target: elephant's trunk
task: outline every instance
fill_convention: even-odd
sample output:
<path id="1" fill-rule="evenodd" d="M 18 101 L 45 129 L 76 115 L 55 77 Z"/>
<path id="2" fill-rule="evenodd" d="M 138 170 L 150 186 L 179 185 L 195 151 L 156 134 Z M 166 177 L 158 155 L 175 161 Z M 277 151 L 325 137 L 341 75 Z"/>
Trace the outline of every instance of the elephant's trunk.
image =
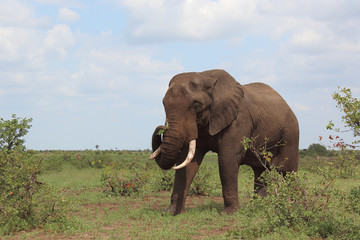
<path id="1" fill-rule="evenodd" d="M 165 126 L 158 126 L 155 130 L 152 136 L 152 147 L 153 153 L 150 157 L 150 159 L 154 159 L 156 157 L 160 154 L 161 147 L 160 147 L 162 143 L 160 131 L 165 131 Z"/>
<path id="2" fill-rule="evenodd" d="M 155 129 L 152 138 L 152 143 L 153 153 L 149 159 L 155 159 L 157 163 L 162 169 L 167 170 L 174 166 L 178 162 L 180 157 L 182 156 L 181 152 L 182 152 L 185 146 L 189 144 L 189 150 L 188 155 L 185 160 L 182 164 L 173 169 L 179 169 L 186 166 L 189 162 L 190 163 L 195 153 L 196 144 L 195 139 L 189 143 L 183 133 L 175 128 L 171 128 L 166 131 L 163 136 L 163 140 L 162 142 L 161 137 L 158 133 L 160 129 L 165 129 L 165 126 L 160 126 Z"/>

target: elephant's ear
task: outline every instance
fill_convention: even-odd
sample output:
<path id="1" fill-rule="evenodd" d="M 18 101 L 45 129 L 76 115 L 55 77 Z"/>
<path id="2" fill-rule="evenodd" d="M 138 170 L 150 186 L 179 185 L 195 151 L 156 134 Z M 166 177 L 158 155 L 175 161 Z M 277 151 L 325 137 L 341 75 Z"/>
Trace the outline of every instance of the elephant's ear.
<path id="1" fill-rule="evenodd" d="M 241 100 L 244 96 L 244 93 L 240 84 L 229 74 L 223 70 L 211 70 L 201 73 L 203 74 L 217 79 L 212 92 L 213 104 L 210 110 L 211 111 L 210 115 L 209 130 L 210 135 L 215 135 L 223 129 L 232 123 L 237 117 L 239 107 Z"/>

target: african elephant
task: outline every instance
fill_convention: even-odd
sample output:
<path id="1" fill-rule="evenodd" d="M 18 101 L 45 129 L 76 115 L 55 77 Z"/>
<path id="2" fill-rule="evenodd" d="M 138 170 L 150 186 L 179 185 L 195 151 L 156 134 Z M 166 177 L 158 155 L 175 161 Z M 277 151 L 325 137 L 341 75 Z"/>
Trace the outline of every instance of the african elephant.
<path id="1" fill-rule="evenodd" d="M 166 114 L 166 126 L 160 126 L 156 128 L 152 136 L 152 145 L 153 153 L 149 159 L 155 159 L 160 168 L 167 170 L 177 164 L 173 189 L 169 211 L 174 215 L 183 212 L 186 198 L 190 185 L 206 153 L 212 151 L 218 154 L 219 171 L 224 201 L 224 212 L 230 214 L 237 210 L 239 204 L 238 193 L 238 174 L 239 166 L 243 164 L 250 165 L 254 172 L 254 185 L 255 191 L 259 192 L 264 186 L 259 179 L 266 166 L 255 156 L 254 151 L 246 150 L 242 142 L 244 137 L 256 139 L 253 144 L 259 148 L 263 145 L 266 137 L 267 146 L 275 146 L 271 150 L 273 156 L 270 167 L 282 173 L 297 171 L 298 163 L 299 128 L 296 116 L 282 97 L 268 85 L 261 83 L 253 83 L 241 86 L 230 74 L 223 70 L 211 70 L 202 72 L 181 73 L 172 78 L 163 101 Z M 285 144 L 277 144 L 281 141 Z"/>

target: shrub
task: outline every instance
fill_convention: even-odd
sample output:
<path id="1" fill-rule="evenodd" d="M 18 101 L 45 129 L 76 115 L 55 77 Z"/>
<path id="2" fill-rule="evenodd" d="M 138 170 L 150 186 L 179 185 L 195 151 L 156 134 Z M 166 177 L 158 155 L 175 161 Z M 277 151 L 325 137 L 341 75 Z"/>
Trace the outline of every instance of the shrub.
<path id="1" fill-rule="evenodd" d="M 12 232 L 36 227 L 44 225 L 50 222 L 63 221 L 65 217 L 62 211 L 64 204 L 59 197 L 58 193 L 54 192 L 46 183 L 41 182 L 38 178 L 40 171 L 41 160 L 37 162 L 33 160 L 24 152 L 15 151 L 11 153 L 1 152 L 0 161 L 0 212 L 0 233 L 7 234 Z"/>
<path id="2" fill-rule="evenodd" d="M 310 145 L 309 146 L 306 152 L 308 155 L 315 156 L 323 156 L 327 155 L 327 151 L 328 152 L 325 146 L 322 145 L 317 143 L 314 143 Z"/>
<path id="3" fill-rule="evenodd" d="M 44 160 L 42 163 L 42 169 L 45 171 L 57 171 L 57 172 L 62 170 L 62 166 L 64 162 L 63 157 L 62 155 L 58 154 L 53 154 L 52 153 L 50 157 L 48 153 L 46 156 L 45 154 Z M 35 160 L 39 158 L 39 154 L 35 154 L 30 157 Z"/>
<path id="4" fill-rule="evenodd" d="M 24 140 L 23 138 L 31 127 L 30 123 L 33 119 L 21 119 L 16 117 L 16 115 L 12 115 L 12 120 L 6 120 L 0 118 L 0 190 L 0 234 L 8 234 L 15 231 L 32 228 L 45 225 L 46 223 L 59 221 L 64 222 L 65 216 L 61 211 L 63 203 L 59 198 L 59 194 L 52 191 L 46 183 L 41 182 L 38 178 L 41 169 L 41 165 L 44 155 L 40 160 L 30 157 L 32 155 L 25 151 Z"/>
<path id="5" fill-rule="evenodd" d="M 23 150 L 25 150 L 25 146 L 23 145 L 25 141 L 23 138 L 28 132 L 31 127 L 30 122 L 31 124 L 32 118 L 28 119 L 24 118 L 23 119 L 19 118 L 14 114 L 13 113 L 12 118 L 13 119 L 7 120 L 2 119 L 4 118 L 0 118 L 0 149 L 3 151 L 10 151 L 14 149 Z"/>
<path id="6" fill-rule="evenodd" d="M 344 151 L 337 152 L 335 156 L 331 158 L 327 159 L 318 159 L 311 161 L 311 169 L 316 173 L 322 176 L 324 180 L 340 178 L 345 179 L 349 178 L 356 177 L 357 170 L 359 167 L 359 162 L 356 158 L 357 156 L 357 152 L 353 150 L 342 150 Z"/>
<path id="7" fill-rule="evenodd" d="M 213 178 L 214 174 L 217 174 L 215 168 L 207 166 L 203 166 L 198 172 L 195 177 L 189 189 L 188 195 L 193 195 L 208 196 L 212 195 L 215 190 L 216 186 L 212 184 L 208 181 Z M 175 173 L 176 172 L 171 170 L 167 171 L 161 171 L 160 174 L 158 169 L 155 169 L 154 172 L 155 180 L 153 184 L 152 191 L 171 191 L 173 188 Z"/>
<path id="8" fill-rule="evenodd" d="M 335 156 L 331 162 L 334 168 L 338 170 L 338 176 L 341 178 L 350 178 L 355 176 L 356 171 L 359 167 L 360 162 L 359 162 L 357 158 L 356 160 L 357 152 L 353 150 L 345 150 L 340 152 Z"/>
<path id="9" fill-rule="evenodd" d="M 360 187 L 355 187 L 350 190 L 350 193 L 348 197 L 349 203 L 347 207 L 348 210 L 355 213 L 360 214 Z"/>
<path id="10" fill-rule="evenodd" d="M 145 169 L 140 167 L 134 162 L 126 167 L 117 171 L 113 166 L 107 166 L 103 171 L 102 175 L 101 180 L 105 189 L 106 194 L 113 195 L 130 196 L 143 190 L 144 185 L 148 182 L 150 175 Z"/>
<path id="11" fill-rule="evenodd" d="M 103 151 L 98 150 L 94 151 L 86 151 L 86 153 L 82 155 L 81 154 L 77 154 L 77 158 L 82 160 L 82 161 L 86 162 L 87 166 L 89 166 L 95 168 L 102 168 L 107 165 L 111 163 L 110 159 L 109 154 L 107 151 Z"/>
<path id="12" fill-rule="evenodd" d="M 168 191 L 172 190 L 174 182 L 175 171 L 166 171 L 160 170 L 162 171 L 155 170 L 154 172 L 155 180 L 153 184 L 152 190 L 157 191 Z"/>
<path id="13" fill-rule="evenodd" d="M 212 195 L 212 194 L 215 189 L 216 191 L 215 186 L 211 185 L 209 181 L 214 175 L 214 169 L 210 167 L 206 166 L 203 166 L 198 172 L 195 177 L 190 187 L 189 191 L 189 195 L 195 195 L 208 196 Z"/>
<path id="14" fill-rule="evenodd" d="M 147 161 L 136 161 L 138 162 L 123 161 L 121 165 L 118 163 L 114 163 L 110 164 L 104 168 L 101 181 L 105 189 L 106 194 L 115 195 L 130 196 L 140 192 L 149 191 L 172 191 L 175 174 L 174 170 L 164 171 L 160 170 L 153 162 Z M 198 195 L 209 196 L 215 191 L 216 186 L 212 184 L 208 180 L 218 173 L 214 167 L 203 166 L 199 171 L 192 182 L 189 191 L 189 195 Z"/>
<path id="15" fill-rule="evenodd" d="M 70 165 L 78 169 L 80 169 L 85 168 L 90 166 L 90 164 L 84 159 L 83 159 L 82 155 L 78 154 L 77 154 L 74 152 L 66 152 L 62 154 L 63 161 L 63 165 L 64 164 Z"/>
<path id="16" fill-rule="evenodd" d="M 319 238 L 324 239 L 328 238 L 339 239 L 359 239 L 360 235 L 360 225 L 356 216 L 348 215 L 341 211 L 344 207 L 344 202 L 334 193 L 330 193 L 329 188 L 333 182 L 329 182 L 324 186 L 319 189 L 311 189 L 305 175 L 294 173 L 288 174 L 285 178 L 273 171 L 271 172 L 266 172 L 264 176 L 268 183 L 267 189 L 268 193 L 267 197 L 263 198 L 256 196 L 244 207 L 239 210 L 239 214 L 245 217 L 244 224 L 239 226 L 234 230 L 228 232 L 228 237 L 245 238 L 259 238 L 272 235 L 277 236 L 297 236 L 300 231 L 308 237 L 317 239 Z M 350 193 L 349 202 L 349 209 L 356 211 L 352 206 L 358 206 L 360 190 L 357 188 Z"/>

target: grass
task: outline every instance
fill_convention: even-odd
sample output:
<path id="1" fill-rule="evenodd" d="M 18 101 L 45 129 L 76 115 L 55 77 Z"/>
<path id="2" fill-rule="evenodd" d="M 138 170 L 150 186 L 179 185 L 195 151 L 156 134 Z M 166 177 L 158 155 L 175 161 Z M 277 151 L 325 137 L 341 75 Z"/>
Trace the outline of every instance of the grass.
<path id="1" fill-rule="evenodd" d="M 221 196 L 221 186 L 218 174 L 214 175 L 209 181 L 218 188 L 211 196 L 189 196 L 186 202 L 186 212 L 175 217 L 164 211 L 170 203 L 170 192 L 147 192 L 129 197 L 116 196 L 110 197 L 104 194 L 100 180 L 103 170 L 99 168 L 86 168 L 80 169 L 64 164 L 60 171 L 49 171 L 41 176 L 41 180 L 48 183 L 57 189 L 63 189 L 65 201 L 69 202 L 69 206 L 67 214 L 72 221 L 67 229 L 59 230 L 56 225 L 25 232 L 21 232 L 8 236 L 4 236 L 4 239 L 128 239 L 227 239 L 242 238 L 241 232 L 245 229 L 252 229 L 250 225 L 257 221 L 255 215 L 249 220 L 248 212 L 240 211 L 231 216 L 221 214 L 223 207 L 223 200 Z M 244 209 L 247 205 L 251 196 L 253 187 L 253 174 L 249 167 L 241 166 L 239 176 L 240 209 Z M 264 236 L 255 237 L 259 239 L 310 239 L 302 230 L 292 231 L 286 229 L 275 231 Z M 359 178 L 351 179 L 337 179 L 332 188 L 346 194 L 354 187 L 360 186 Z M 128 160 L 146 161 L 147 154 L 114 154 L 111 159 L 122 158 Z M 306 172 L 308 179 L 308 184 L 315 187 L 322 183 L 319 174 L 300 168 L 300 172 Z M 200 169 L 205 166 L 217 166 L 217 160 L 215 154 L 209 154 Z"/>
<path id="2" fill-rule="evenodd" d="M 50 184 L 56 188 L 69 188 L 73 189 L 92 188 L 101 187 L 101 181 L 100 183 L 101 173 L 101 169 L 94 168 L 90 168 L 78 169 L 68 165 L 65 165 L 61 171 L 57 172 L 53 172 L 46 174 L 42 176 L 42 180 Z"/>

